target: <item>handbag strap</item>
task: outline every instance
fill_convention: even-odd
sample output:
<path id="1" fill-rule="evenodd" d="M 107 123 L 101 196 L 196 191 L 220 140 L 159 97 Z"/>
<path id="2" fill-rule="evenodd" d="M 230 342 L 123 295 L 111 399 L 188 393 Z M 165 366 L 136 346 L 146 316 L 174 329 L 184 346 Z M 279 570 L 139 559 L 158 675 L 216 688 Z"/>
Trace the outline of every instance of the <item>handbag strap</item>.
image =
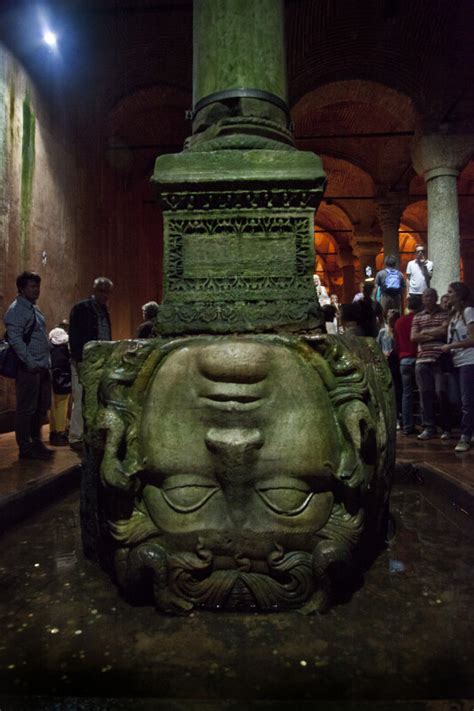
<path id="1" fill-rule="evenodd" d="M 23 340 L 27 345 L 30 343 L 33 332 L 36 326 L 37 321 L 36 317 L 36 313 L 34 310 L 33 317 L 33 321 L 30 327 L 27 332 L 23 334 Z M 8 332 L 6 329 L 4 336 L 4 340 L 8 342 Z"/>
<path id="2" fill-rule="evenodd" d="M 30 343 L 32 335 L 37 323 L 36 314 L 35 310 L 33 308 L 33 321 L 31 326 L 28 330 L 23 336 L 23 340 L 27 345 Z"/>

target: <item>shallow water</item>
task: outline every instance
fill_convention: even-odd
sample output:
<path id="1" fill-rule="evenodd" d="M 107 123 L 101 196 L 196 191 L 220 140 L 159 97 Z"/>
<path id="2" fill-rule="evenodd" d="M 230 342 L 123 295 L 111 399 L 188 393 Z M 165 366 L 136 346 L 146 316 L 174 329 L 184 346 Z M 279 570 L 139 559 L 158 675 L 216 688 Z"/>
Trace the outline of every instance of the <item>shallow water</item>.
<path id="1" fill-rule="evenodd" d="M 163 618 L 150 607 L 132 608 L 123 600 L 105 572 L 82 557 L 77 494 L 72 494 L 1 537 L 0 572 L 0 693 L 21 697 L 34 694 L 58 696 L 179 698 L 209 700 L 409 699 L 474 698 L 472 600 L 474 573 L 474 523 L 425 485 L 398 485 L 394 488 L 391 507 L 397 523 L 397 535 L 365 575 L 365 584 L 345 603 L 337 606 L 324 616 L 305 617 L 294 612 L 269 615 L 195 612 L 188 618 Z"/>

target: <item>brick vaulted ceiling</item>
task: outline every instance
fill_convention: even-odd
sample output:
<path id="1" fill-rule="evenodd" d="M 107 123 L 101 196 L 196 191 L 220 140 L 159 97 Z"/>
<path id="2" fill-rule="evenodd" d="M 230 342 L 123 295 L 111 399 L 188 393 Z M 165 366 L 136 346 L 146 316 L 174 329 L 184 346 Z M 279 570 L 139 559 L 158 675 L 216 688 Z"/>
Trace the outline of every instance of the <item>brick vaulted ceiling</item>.
<path id="1" fill-rule="evenodd" d="M 320 154 L 329 178 L 327 194 L 316 218 L 317 228 L 326 231 L 340 248 L 349 249 L 352 229 L 362 227 L 380 236 L 374 199 L 388 189 L 409 196 L 402 222 L 405 229 L 426 237 L 426 190 L 423 180 L 414 173 L 409 153 L 415 132 L 426 128 L 474 132 L 474 2 L 470 0 L 286 0 L 287 55 L 289 99 L 297 146 Z M 191 127 L 184 119 L 184 110 L 191 107 L 192 69 L 192 1 L 184 0 L 50 0 L 50 14 L 60 13 L 66 27 L 75 29 L 71 43 L 75 78 L 63 89 L 70 94 L 70 108 L 102 135 L 104 156 L 115 169 L 127 175 L 130 183 L 146 183 L 155 157 L 160 153 L 179 151 Z M 1 35 L 41 83 L 41 75 L 21 43 L 14 19 L 30 4 L 17 0 L 2 0 L 0 11 Z M 462 240 L 474 242 L 474 166 L 470 162 L 459 177 Z"/>

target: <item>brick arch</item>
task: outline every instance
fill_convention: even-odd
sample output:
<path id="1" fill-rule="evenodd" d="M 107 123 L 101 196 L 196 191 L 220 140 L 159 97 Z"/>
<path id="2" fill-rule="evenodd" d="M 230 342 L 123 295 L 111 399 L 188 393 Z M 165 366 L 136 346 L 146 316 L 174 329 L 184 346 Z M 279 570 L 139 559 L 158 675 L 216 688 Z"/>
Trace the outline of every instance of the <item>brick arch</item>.
<path id="1" fill-rule="evenodd" d="M 324 277 L 322 280 L 329 291 L 333 291 L 334 281 L 340 278 L 339 255 L 339 245 L 337 240 L 330 230 L 326 230 L 323 226 L 316 221 L 315 224 L 314 243 L 315 247 L 315 273 L 321 274 L 318 270 L 318 265 L 323 265 Z"/>
<path id="2" fill-rule="evenodd" d="M 453 6 L 442 0 L 433 0 L 428 10 L 426 0 L 393 3 L 381 2 L 335 2 L 331 0 L 300 0 L 287 3 L 287 24 L 289 83 L 294 101 L 315 87 L 343 80 L 362 80 L 383 83 L 411 97 L 425 112 L 436 108 L 441 116 L 463 87 L 463 68 L 471 57 L 472 40 L 466 29 L 466 17 L 470 17 L 472 4 L 467 0 L 459 0 L 453 12 Z M 453 68 L 451 73 L 442 70 L 448 57 Z M 442 102 L 436 102 L 436 93 L 443 95 Z"/>
<path id="3" fill-rule="evenodd" d="M 107 119 L 107 127 L 109 136 L 119 135 L 123 138 L 144 143 L 149 141 L 162 142 L 166 140 L 169 144 L 181 144 L 190 131 L 190 126 L 186 123 L 184 112 L 188 108 L 189 98 L 189 93 L 186 89 L 164 83 L 160 83 L 137 90 L 121 98 L 109 111 Z"/>
<path id="4" fill-rule="evenodd" d="M 321 155 L 324 168 L 328 178 L 328 185 L 323 200 L 324 204 L 336 205 L 345 216 L 351 225 L 364 223 L 372 220 L 375 216 L 375 204 L 370 200 L 349 200 L 339 199 L 343 197 L 360 196 L 371 198 L 375 198 L 375 187 L 374 182 L 370 174 L 358 165 L 347 160 L 330 155 L 325 154 Z"/>
<path id="5" fill-rule="evenodd" d="M 411 135 L 400 135 L 400 132 L 414 132 L 421 124 L 421 119 L 410 97 L 382 83 L 372 81 L 346 80 L 322 85 L 308 92 L 295 103 L 292 114 L 295 125 L 295 138 L 299 148 L 307 149 L 345 159 L 367 171 L 378 185 L 406 184 L 412 175 L 410 149 Z M 372 134 L 387 134 L 379 139 Z M 369 134 L 365 139 L 361 134 Z"/>
<path id="6" fill-rule="evenodd" d="M 185 139 L 192 129 L 185 119 L 185 110 L 189 104 L 188 90 L 165 83 L 160 83 L 141 88 L 121 98 L 109 111 L 106 122 L 106 131 L 109 147 L 107 154 L 108 163 L 116 170 L 126 176 L 128 189 L 145 179 L 151 176 L 155 159 L 159 154 L 180 151 Z"/>
<path id="7" fill-rule="evenodd" d="M 344 207 L 332 202 L 328 204 L 324 199 L 320 204 L 316 213 L 315 221 L 328 230 L 328 231 L 342 229 L 352 229 L 353 226 L 349 215 L 344 209 Z"/>
<path id="8" fill-rule="evenodd" d="M 309 91 L 296 101 L 292 108 L 292 117 L 297 130 L 310 128 L 316 112 L 335 106 L 339 107 L 339 121 L 333 128 L 352 126 L 367 131 L 367 124 L 371 130 L 377 128 L 387 130 L 411 130 L 420 120 L 420 116 L 413 102 L 408 95 L 392 88 L 384 83 L 374 81 L 357 79 L 325 83 Z M 370 114 L 359 119 L 354 114 L 353 105 L 366 106 L 371 108 Z M 390 119 L 390 125 L 386 124 Z M 337 133 L 335 129 L 331 132 Z"/>

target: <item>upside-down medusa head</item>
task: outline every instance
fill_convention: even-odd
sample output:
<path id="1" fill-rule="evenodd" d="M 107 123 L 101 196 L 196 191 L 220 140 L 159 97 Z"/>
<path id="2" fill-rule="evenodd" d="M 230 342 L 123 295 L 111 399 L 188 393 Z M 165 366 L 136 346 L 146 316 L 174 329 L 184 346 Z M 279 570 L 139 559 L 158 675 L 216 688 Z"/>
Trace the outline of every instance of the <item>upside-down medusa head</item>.
<path id="1" fill-rule="evenodd" d="M 84 383 L 102 373 L 90 395 L 95 404 L 88 409 L 89 438 L 103 485 L 102 495 L 118 581 L 126 591 L 135 594 L 151 576 L 156 605 L 165 612 L 188 612 L 193 606 L 268 609 L 305 606 L 319 610 L 327 604 L 331 569 L 349 564 L 364 535 L 378 535 L 383 527 L 394 455 L 390 433 L 395 425 L 390 374 L 376 346 L 365 339 L 324 336 L 309 337 L 261 335 L 257 336 L 194 337 L 90 346 L 85 366 Z"/>

